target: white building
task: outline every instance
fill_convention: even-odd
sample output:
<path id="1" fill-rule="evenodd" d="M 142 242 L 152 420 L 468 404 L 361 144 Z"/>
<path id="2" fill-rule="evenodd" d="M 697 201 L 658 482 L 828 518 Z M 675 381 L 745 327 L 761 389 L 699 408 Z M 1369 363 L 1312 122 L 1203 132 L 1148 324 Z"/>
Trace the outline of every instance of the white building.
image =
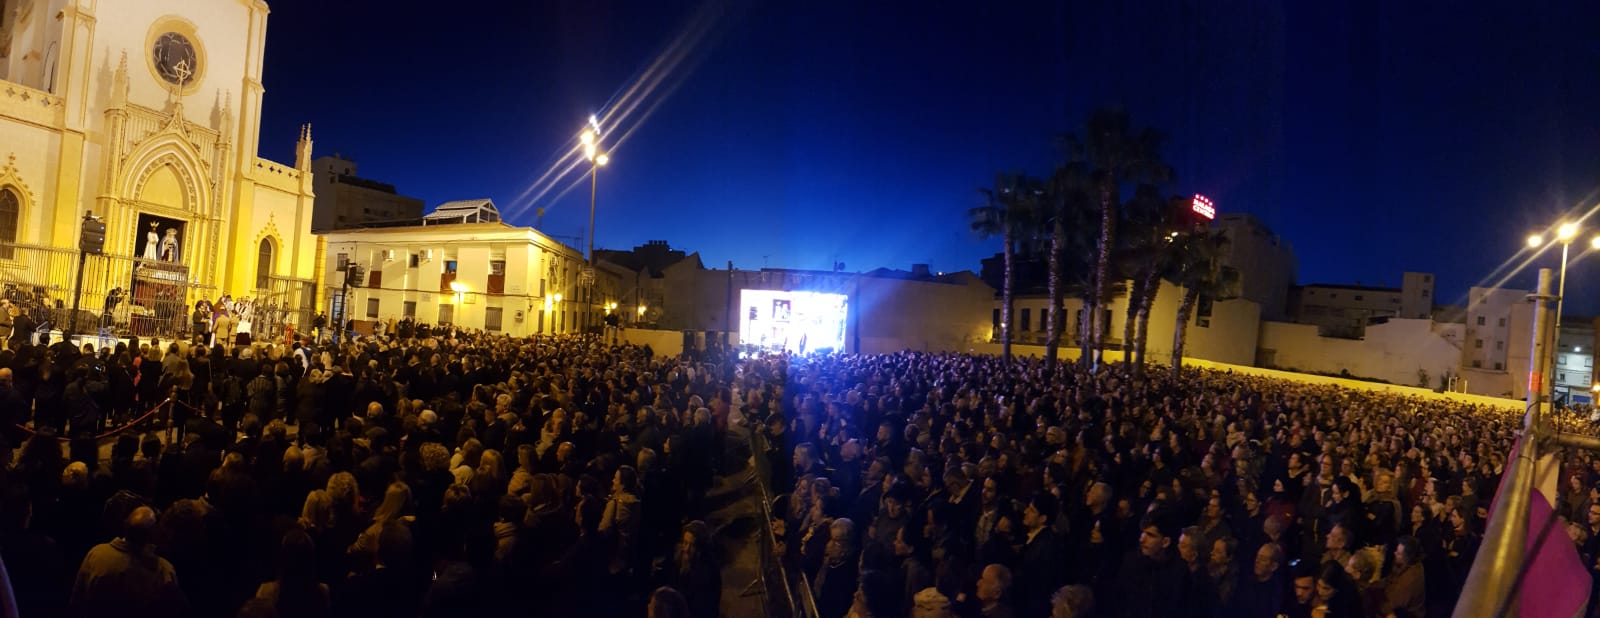
<path id="1" fill-rule="evenodd" d="M 347 263 L 353 262 L 364 270 L 363 281 L 351 282 L 348 317 L 357 321 L 394 320 L 409 316 L 425 324 L 448 324 L 518 336 L 579 331 L 585 309 L 598 316 L 617 300 L 597 294 L 591 302 L 583 301 L 585 287 L 579 283 L 585 262 L 581 253 L 531 228 L 515 227 L 498 221 L 497 211 L 489 223 L 443 223 L 434 221 L 426 225 L 337 231 L 324 234 L 329 258 L 323 268 L 328 285 L 326 309 L 333 318 L 339 315 Z M 615 281 L 598 289 L 616 289 Z M 600 269 L 600 278 L 606 278 L 609 270 Z"/>

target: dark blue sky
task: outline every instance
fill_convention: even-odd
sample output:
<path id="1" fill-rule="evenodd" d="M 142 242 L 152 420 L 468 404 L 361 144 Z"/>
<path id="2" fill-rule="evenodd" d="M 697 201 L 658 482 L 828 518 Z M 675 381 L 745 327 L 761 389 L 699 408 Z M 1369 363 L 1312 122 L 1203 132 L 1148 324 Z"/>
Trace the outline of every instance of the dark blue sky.
<path id="1" fill-rule="evenodd" d="M 575 236 L 587 223 L 587 186 L 555 198 L 579 173 L 545 187 L 535 182 L 568 149 L 581 125 L 688 32 L 681 61 L 611 136 L 629 134 L 599 178 L 598 247 L 625 248 L 657 238 L 702 255 L 710 266 L 824 268 L 839 260 L 852 271 L 930 261 L 935 270 L 973 269 L 999 246 L 968 233 L 964 214 L 997 170 L 1047 171 L 1059 158 L 1055 136 L 1077 128 L 1092 108 L 1117 104 L 1169 136 L 1166 152 L 1178 175 L 1170 193 L 1211 195 L 1221 211 L 1250 211 L 1295 245 L 1302 281 L 1398 285 L 1402 270 L 1436 272 L 1443 302 L 1459 296 L 1520 250 L 1525 235 L 1572 209 L 1600 204 L 1600 7 L 1588 2 L 1477 3 L 1353 1 L 1010 3 L 804 2 L 538 2 L 444 11 L 437 3 L 275 0 L 268 31 L 263 155 L 289 161 L 297 124 L 312 122 L 318 155 L 338 151 L 357 161 L 362 176 L 388 182 L 432 206 L 449 199 L 489 196 L 520 225 L 534 223 L 533 208 L 544 207 L 546 233 Z M 1581 261 L 1569 274 L 1571 312 L 1600 311 L 1600 292 L 1581 291 L 1600 271 Z M 1530 287 L 1526 271 L 1509 283 Z"/>

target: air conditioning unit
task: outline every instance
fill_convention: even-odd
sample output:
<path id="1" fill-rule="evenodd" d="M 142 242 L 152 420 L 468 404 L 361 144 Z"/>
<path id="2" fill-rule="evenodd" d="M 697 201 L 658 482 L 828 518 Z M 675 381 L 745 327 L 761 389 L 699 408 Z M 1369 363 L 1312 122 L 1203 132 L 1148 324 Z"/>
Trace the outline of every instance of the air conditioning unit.
<path id="1" fill-rule="evenodd" d="M 395 250 L 391 249 L 388 249 L 383 251 L 383 257 L 384 261 L 393 261 L 395 258 Z"/>
<path id="2" fill-rule="evenodd" d="M 433 259 L 434 255 L 434 249 L 424 249 L 421 253 L 422 259 L 426 261 Z"/>

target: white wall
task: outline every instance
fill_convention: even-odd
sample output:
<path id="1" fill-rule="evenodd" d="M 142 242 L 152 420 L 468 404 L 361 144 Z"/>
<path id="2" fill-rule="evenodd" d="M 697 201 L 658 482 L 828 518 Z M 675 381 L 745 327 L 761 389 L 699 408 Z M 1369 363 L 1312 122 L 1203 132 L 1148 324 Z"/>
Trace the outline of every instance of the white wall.
<path id="1" fill-rule="evenodd" d="M 1368 326 L 1365 338 L 1360 340 L 1320 337 L 1316 325 L 1279 322 L 1263 322 L 1259 345 L 1263 360 L 1270 360 L 1273 367 L 1303 372 L 1338 374 L 1345 372 L 1357 377 L 1381 379 L 1396 384 L 1419 385 L 1419 370 L 1427 371 L 1430 387 L 1438 386 L 1440 376 L 1457 370 L 1460 354 L 1447 335 L 1448 330 L 1459 325 L 1437 325 L 1430 320 L 1392 318 L 1386 323 Z"/>

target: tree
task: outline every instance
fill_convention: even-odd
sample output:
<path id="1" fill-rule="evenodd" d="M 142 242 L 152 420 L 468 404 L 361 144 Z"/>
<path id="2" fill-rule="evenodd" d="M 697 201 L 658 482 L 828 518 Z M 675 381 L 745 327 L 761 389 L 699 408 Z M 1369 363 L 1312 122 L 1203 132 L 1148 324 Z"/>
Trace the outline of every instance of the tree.
<path id="1" fill-rule="evenodd" d="M 1002 241 L 1003 275 L 1000 334 L 1004 362 L 1009 366 L 1011 358 L 1012 330 L 1011 326 L 1014 309 L 1014 298 L 1016 247 L 1022 236 L 1031 232 L 1033 216 L 1029 211 L 1030 201 L 1019 199 L 1028 181 L 1022 174 L 997 174 L 994 188 L 979 189 L 985 200 L 983 205 L 969 209 L 968 213 L 972 230 L 985 238 L 1001 237 Z"/>
<path id="2" fill-rule="evenodd" d="M 1177 203 L 1178 198 L 1162 198 L 1154 185 L 1141 184 L 1123 211 L 1121 242 L 1115 261 L 1119 279 L 1127 281 L 1127 302 L 1123 341 L 1125 368 L 1130 377 L 1142 373 L 1144 335 L 1148 332 L 1148 315 L 1171 256 L 1175 230 L 1181 221 L 1182 209 Z"/>
<path id="3" fill-rule="evenodd" d="M 1181 371 L 1187 326 L 1201 297 L 1217 300 L 1222 300 L 1236 296 L 1239 283 L 1239 273 L 1234 268 L 1222 265 L 1222 255 L 1229 241 L 1223 232 L 1204 229 L 1187 234 L 1180 234 L 1174 241 L 1172 278 L 1184 289 L 1184 295 L 1177 312 L 1172 355 L 1172 372 L 1176 377 Z"/>
<path id="4" fill-rule="evenodd" d="M 1043 196 L 1042 204 L 1050 225 L 1051 239 L 1047 268 L 1047 280 L 1049 303 L 1047 310 L 1047 333 L 1045 367 L 1047 372 L 1054 370 L 1062 334 L 1066 321 L 1063 312 L 1063 295 L 1074 282 L 1081 291 L 1082 276 L 1086 271 L 1083 258 L 1094 239 L 1085 232 L 1092 229 L 1092 185 L 1086 168 L 1082 163 L 1070 162 L 1057 168 L 1051 177 Z"/>
<path id="5" fill-rule="evenodd" d="M 1097 367 L 1099 359 L 1099 344 L 1103 339 L 1104 321 L 1098 318 L 1098 312 L 1106 303 L 1112 285 L 1111 258 L 1115 247 L 1117 214 L 1120 204 L 1121 183 L 1125 182 L 1159 184 L 1170 177 L 1170 171 L 1160 158 L 1161 135 L 1150 128 L 1134 129 L 1125 110 L 1103 109 L 1092 113 L 1081 135 L 1070 135 L 1066 137 L 1073 160 L 1087 164 L 1091 171 L 1100 218 L 1100 233 L 1091 285 L 1085 296 L 1085 313 L 1092 332 L 1085 334 L 1083 353 L 1087 363 Z"/>

